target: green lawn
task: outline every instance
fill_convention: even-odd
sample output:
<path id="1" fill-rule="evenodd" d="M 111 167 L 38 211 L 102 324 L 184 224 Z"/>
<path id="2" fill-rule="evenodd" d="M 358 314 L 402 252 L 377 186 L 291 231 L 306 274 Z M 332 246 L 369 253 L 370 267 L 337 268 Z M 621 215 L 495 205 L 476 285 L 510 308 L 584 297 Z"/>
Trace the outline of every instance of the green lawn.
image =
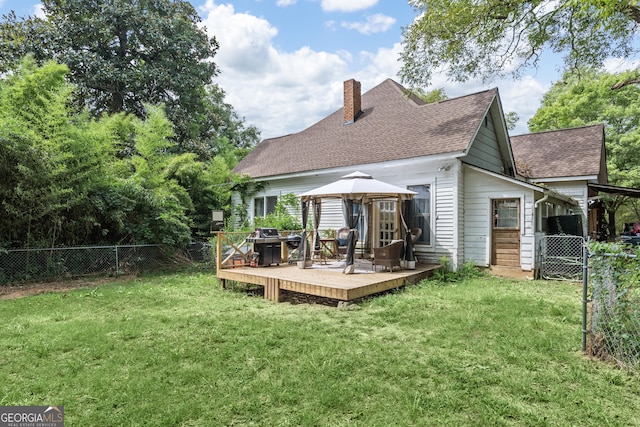
<path id="1" fill-rule="evenodd" d="M 640 376 L 588 359 L 581 354 L 581 291 L 578 284 L 481 278 L 443 286 L 427 281 L 400 292 L 368 300 L 347 311 L 320 305 L 275 304 L 237 291 L 221 290 L 213 274 L 185 273 L 118 281 L 93 288 L 0 301 L 0 405 L 64 405 L 66 426 L 385 426 L 458 425 L 567 426 L 640 425 Z"/>

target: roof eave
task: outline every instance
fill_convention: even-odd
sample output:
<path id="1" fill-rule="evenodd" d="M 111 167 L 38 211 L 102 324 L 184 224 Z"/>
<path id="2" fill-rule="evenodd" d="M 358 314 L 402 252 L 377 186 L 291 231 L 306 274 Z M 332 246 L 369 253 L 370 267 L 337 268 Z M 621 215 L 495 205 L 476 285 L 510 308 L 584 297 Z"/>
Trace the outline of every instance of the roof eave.
<path id="1" fill-rule="evenodd" d="M 535 177 L 531 178 L 527 178 L 528 181 L 534 183 L 540 183 L 561 182 L 582 181 L 586 181 L 590 182 L 593 181 L 597 182 L 598 178 L 598 175 L 584 175 L 580 176 L 569 176 L 553 177 L 537 178 Z"/>
<path id="2" fill-rule="evenodd" d="M 427 162 L 436 162 L 460 158 L 465 156 L 465 151 L 457 151 L 453 152 L 443 153 L 401 159 L 389 160 L 383 162 L 353 165 L 344 166 L 304 171 L 273 175 L 257 176 L 246 175 L 255 180 L 266 181 L 272 181 L 284 179 L 333 174 L 340 174 L 349 173 L 355 170 L 362 169 L 369 169 L 373 167 L 378 167 L 384 169 L 402 167 L 406 167 Z"/>

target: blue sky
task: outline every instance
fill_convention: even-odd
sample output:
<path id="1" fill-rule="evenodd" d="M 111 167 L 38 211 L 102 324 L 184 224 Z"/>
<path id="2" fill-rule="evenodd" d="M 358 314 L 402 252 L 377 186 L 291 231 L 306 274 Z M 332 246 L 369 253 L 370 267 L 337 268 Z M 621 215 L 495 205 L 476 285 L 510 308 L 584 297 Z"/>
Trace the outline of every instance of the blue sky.
<path id="1" fill-rule="evenodd" d="M 219 66 L 220 74 L 216 79 L 227 95 L 226 99 L 246 122 L 261 130 L 263 138 L 280 136 L 300 131 L 340 108 L 342 104 L 342 82 L 353 77 L 362 83 L 362 91 L 366 92 L 387 78 L 400 82 L 398 55 L 401 49 L 401 29 L 411 23 L 415 16 L 413 9 L 402 0 L 194 0 L 192 3 L 200 15 L 209 35 L 218 38 L 220 50 L 213 60 Z M 517 80 L 507 79 L 485 83 L 469 81 L 462 84 L 448 81 L 441 75 L 435 75 L 431 87 L 425 89 L 443 88 L 449 97 L 459 96 L 498 86 L 505 113 L 515 111 L 521 118 L 512 135 L 528 132 L 526 122 L 539 107 L 542 96 L 559 77 L 557 69 L 561 64 L 557 57 L 546 53 L 542 67 Z M 40 13 L 39 2 L 24 0 L 0 0 L 0 15 L 14 9 L 18 16 Z M 614 69 L 620 70 L 623 66 L 616 62 Z"/>

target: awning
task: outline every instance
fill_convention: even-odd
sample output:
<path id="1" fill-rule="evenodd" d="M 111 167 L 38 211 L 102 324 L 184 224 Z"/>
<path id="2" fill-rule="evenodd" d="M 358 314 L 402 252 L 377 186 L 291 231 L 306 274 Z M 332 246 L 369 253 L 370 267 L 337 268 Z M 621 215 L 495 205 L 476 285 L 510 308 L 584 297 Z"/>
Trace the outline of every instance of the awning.
<path id="1" fill-rule="evenodd" d="M 624 187 L 615 186 L 606 184 L 595 184 L 589 183 L 588 187 L 598 191 L 610 194 L 620 195 L 629 197 L 640 198 L 640 189 Z"/>

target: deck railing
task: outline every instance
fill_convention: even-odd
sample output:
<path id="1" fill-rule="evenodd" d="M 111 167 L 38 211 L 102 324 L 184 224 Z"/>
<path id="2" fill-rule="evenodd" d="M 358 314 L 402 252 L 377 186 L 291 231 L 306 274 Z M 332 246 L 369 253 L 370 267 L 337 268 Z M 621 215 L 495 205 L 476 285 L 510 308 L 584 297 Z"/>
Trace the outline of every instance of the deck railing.
<path id="1" fill-rule="evenodd" d="M 216 239 L 216 251 L 215 255 L 216 265 L 216 270 L 249 266 L 253 252 L 253 245 L 246 240 L 251 236 L 251 232 L 236 232 L 218 231 L 213 233 Z M 281 248 L 281 262 L 286 264 L 289 260 L 291 255 L 289 248 L 283 240 Z M 292 231 L 279 231 L 280 235 L 287 236 L 294 234 L 302 234 L 302 230 L 294 230 Z M 307 231 L 310 241 L 313 239 L 313 231 Z"/>

